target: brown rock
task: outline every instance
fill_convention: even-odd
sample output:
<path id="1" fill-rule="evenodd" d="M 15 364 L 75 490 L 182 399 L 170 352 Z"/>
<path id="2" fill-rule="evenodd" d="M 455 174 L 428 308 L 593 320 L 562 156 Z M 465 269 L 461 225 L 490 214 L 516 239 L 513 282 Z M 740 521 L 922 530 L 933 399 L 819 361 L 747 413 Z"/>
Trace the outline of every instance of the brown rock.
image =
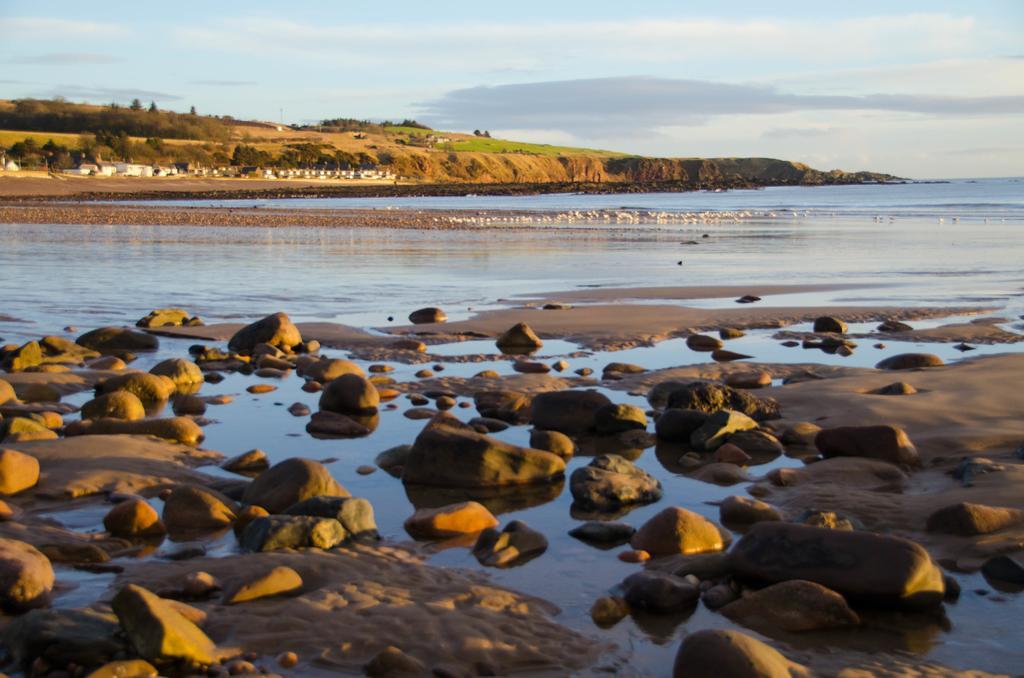
<path id="1" fill-rule="evenodd" d="M 729 496 L 720 503 L 720 519 L 722 523 L 733 525 L 748 525 L 760 522 L 771 521 L 781 521 L 782 517 L 776 508 L 760 500 L 739 496 Z"/>
<path id="2" fill-rule="evenodd" d="M 513 354 L 531 352 L 543 347 L 543 343 L 533 330 L 525 323 L 518 323 L 505 332 L 497 339 L 496 344 L 500 351 Z"/>
<path id="3" fill-rule="evenodd" d="M 1024 522 L 1024 512 L 1019 509 L 996 507 L 966 502 L 962 502 L 937 510 L 929 516 L 927 522 L 927 531 L 969 536 L 988 534 Z"/>
<path id="4" fill-rule="evenodd" d="M 805 678 L 811 675 L 805 668 L 790 661 L 775 649 L 750 636 L 731 630 L 704 629 L 690 634 L 685 637 L 676 655 L 672 676 L 678 678 Z"/>
<path id="5" fill-rule="evenodd" d="M 535 449 L 544 450 L 557 455 L 563 459 L 570 459 L 575 453 L 576 446 L 570 437 L 557 431 L 550 431 L 535 429 L 530 433 L 530 447 Z"/>
<path id="6" fill-rule="evenodd" d="M 674 506 L 665 509 L 653 517 L 640 527 L 630 540 L 631 547 L 649 552 L 653 556 L 680 554 L 692 554 L 719 551 L 724 548 L 723 537 L 720 528 L 700 515 L 679 507 Z"/>
<path id="7" fill-rule="evenodd" d="M 47 605 L 55 580 L 53 569 L 47 557 L 31 545 L 17 540 L 0 538 L 0 608 L 10 612 L 17 612 Z"/>
<path id="8" fill-rule="evenodd" d="M 266 317 L 239 330 L 229 341 L 229 350 L 248 355 L 259 344 L 264 343 L 289 352 L 294 347 L 302 343 L 301 334 L 285 313 L 279 312 Z"/>
<path id="9" fill-rule="evenodd" d="M 709 352 L 717 349 L 721 349 L 724 345 L 722 341 L 716 338 L 705 335 L 695 334 L 687 337 L 686 344 L 691 350 L 702 352 Z"/>
<path id="10" fill-rule="evenodd" d="M 772 380 L 771 375 L 765 371 L 757 371 L 759 372 L 741 373 L 737 373 L 730 375 L 726 378 L 726 384 L 731 387 L 745 389 L 756 389 L 771 386 Z"/>
<path id="11" fill-rule="evenodd" d="M 239 583 L 224 593 L 223 603 L 227 605 L 237 604 L 274 596 L 285 595 L 292 595 L 300 591 L 303 585 L 303 581 L 299 573 L 290 567 L 278 566 L 251 579 Z"/>
<path id="12" fill-rule="evenodd" d="M 232 500 L 212 489 L 191 485 L 178 485 L 165 500 L 163 511 L 163 520 L 169 530 L 182 532 L 189 531 L 214 531 L 231 525 L 237 517 L 238 507 Z"/>
<path id="13" fill-rule="evenodd" d="M 815 445 L 825 458 L 842 456 L 872 458 L 899 465 L 920 466 L 920 460 L 916 449 L 902 429 L 892 425 L 879 425 L 875 426 L 846 426 L 821 430 L 815 438 Z"/>
<path id="14" fill-rule="evenodd" d="M 499 522 L 487 508 L 474 501 L 469 501 L 436 508 L 426 508 L 417 510 L 404 524 L 406 531 L 415 538 L 438 539 L 480 532 L 485 529 L 497 526 Z"/>
<path id="15" fill-rule="evenodd" d="M 742 466 L 747 465 L 751 461 L 752 457 L 739 447 L 731 443 L 725 443 L 715 451 L 713 458 L 716 462 L 732 464 Z"/>
<path id="16" fill-rule="evenodd" d="M 344 374 L 326 384 L 322 393 L 319 404 L 321 410 L 325 410 L 342 414 L 366 414 L 376 412 L 380 402 L 379 393 L 374 385 L 360 375 L 352 374 Z"/>
<path id="17" fill-rule="evenodd" d="M 941 358 L 933 354 L 921 353 L 906 353 L 892 356 L 881 361 L 875 366 L 877 369 L 888 370 L 902 370 L 935 367 L 941 366 L 945 364 Z"/>
<path id="18" fill-rule="evenodd" d="M 278 514 L 293 505 L 308 498 L 319 496 L 334 496 L 347 497 L 351 495 L 335 481 L 328 470 L 320 463 L 312 460 L 300 458 L 290 458 L 275 465 L 255 479 L 246 489 L 243 495 L 243 502 L 260 506 L 272 514 Z"/>
<path id="19" fill-rule="evenodd" d="M 163 535 L 166 531 L 158 513 L 152 506 L 142 499 L 136 498 L 123 501 L 112 508 L 103 519 L 105 529 L 113 536 L 127 538 L 134 538 Z"/>
<path id="20" fill-rule="evenodd" d="M 413 324 L 423 324 L 442 323 L 447 321 L 448 317 L 442 309 L 435 307 L 427 307 L 412 312 L 409 316 L 409 321 Z"/>
<path id="21" fill-rule="evenodd" d="M 13 495 L 35 486 L 39 479 L 39 461 L 34 457 L 13 449 L 0 449 L 0 495 L 6 496 Z"/>

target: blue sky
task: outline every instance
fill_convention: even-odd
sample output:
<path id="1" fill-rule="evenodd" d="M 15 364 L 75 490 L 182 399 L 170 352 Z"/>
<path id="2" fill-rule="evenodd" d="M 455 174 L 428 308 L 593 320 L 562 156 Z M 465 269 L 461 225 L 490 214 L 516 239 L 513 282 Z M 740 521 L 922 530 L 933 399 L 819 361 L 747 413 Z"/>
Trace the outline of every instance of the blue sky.
<path id="1" fill-rule="evenodd" d="M 861 2 L 857 3 L 661 2 L 627 3 L 524 1 L 492 7 L 480 2 L 311 3 L 247 2 L 99 3 L 3 1 L 0 5 L 0 97 L 52 97 L 103 103 L 138 97 L 167 108 L 262 119 L 302 122 L 328 117 L 417 118 L 450 130 L 484 129 L 518 139 L 599 147 L 662 156 L 772 156 L 803 161 L 820 168 L 869 169 L 916 177 L 1024 175 L 1024 2 Z"/>

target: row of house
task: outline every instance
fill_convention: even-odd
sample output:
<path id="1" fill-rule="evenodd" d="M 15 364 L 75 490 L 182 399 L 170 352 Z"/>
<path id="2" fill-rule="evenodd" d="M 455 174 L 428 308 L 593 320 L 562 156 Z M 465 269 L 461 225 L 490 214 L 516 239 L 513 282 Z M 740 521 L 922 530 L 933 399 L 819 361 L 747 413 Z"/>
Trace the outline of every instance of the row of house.
<path id="1" fill-rule="evenodd" d="M 373 168 L 364 168 L 352 170 L 333 167 L 321 167 L 302 169 L 267 168 L 251 166 L 236 167 L 232 166 L 207 168 L 188 162 L 175 163 L 171 165 L 147 165 L 134 163 L 97 161 L 90 163 L 81 163 L 78 167 L 62 170 L 64 174 L 86 176 L 139 176 L 143 177 L 184 175 L 197 176 L 230 177 L 247 177 L 256 176 L 269 179 L 354 179 L 393 180 L 397 178 L 393 173 Z"/>
<path id="2" fill-rule="evenodd" d="M 141 177 L 162 176 L 172 176 L 180 173 L 178 167 L 171 165 L 167 166 L 120 162 L 108 162 L 99 161 L 92 163 L 82 163 L 77 167 L 63 170 L 64 174 L 90 176 L 137 176 Z"/>

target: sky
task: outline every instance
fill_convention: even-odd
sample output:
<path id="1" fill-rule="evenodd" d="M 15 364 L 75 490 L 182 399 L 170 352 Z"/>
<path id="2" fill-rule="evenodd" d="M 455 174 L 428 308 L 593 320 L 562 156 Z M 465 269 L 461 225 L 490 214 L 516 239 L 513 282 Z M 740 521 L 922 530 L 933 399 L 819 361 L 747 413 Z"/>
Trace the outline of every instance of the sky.
<path id="1" fill-rule="evenodd" d="M 171 3 L 0 0 L 0 98 L 55 97 L 96 103 L 154 101 L 162 108 L 290 123 L 313 122 L 324 118 L 415 119 L 451 131 L 489 130 L 493 136 L 668 157 L 762 156 L 798 160 L 820 169 L 873 170 L 914 178 L 1024 176 L 1024 1 L 958 2 L 686 2 L 518 1 L 514 3 L 423 2 L 353 3 L 177 0 Z"/>

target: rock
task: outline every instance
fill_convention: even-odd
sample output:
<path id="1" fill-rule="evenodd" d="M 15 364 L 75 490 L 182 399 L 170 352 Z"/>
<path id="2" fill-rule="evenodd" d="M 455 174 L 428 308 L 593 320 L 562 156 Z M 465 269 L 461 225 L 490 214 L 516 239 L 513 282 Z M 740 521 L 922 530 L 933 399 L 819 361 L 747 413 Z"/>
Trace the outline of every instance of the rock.
<path id="1" fill-rule="evenodd" d="M 621 584 L 624 594 L 624 599 L 631 608 L 651 611 L 657 613 L 670 613 L 691 607 L 696 604 L 700 597 L 700 591 L 698 586 L 684 579 L 667 573 L 654 571 L 644 571 L 630 575 Z"/>
<path id="2" fill-rule="evenodd" d="M 880 395 L 912 395 L 918 393 L 917 389 L 911 385 L 905 382 L 895 382 L 882 387 L 881 387 L 870 392 L 870 393 Z"/>
<path id="3" fill-rule="evenodd" d="M 113 536 L 130 539 L 163 535 L 166 531 L 158 513 L 150 504 L 139 498 L 133 498 L 119 503 L 112 508 L 103 519 L 104 528 Z"/>
<path id="4" fill-rule="evenodd" d="M 200 416 L 205 414 L 207 409 L 207 402 L 198 396 L 188 394 L 174 396 L 172 405 L 172 409 L 175 415 L 180 416 Z"/>
<path id="5" fill-rule="evenodd" d="M 732 388 L 745 389 L 757 389 L 771 386 L 772 382 L 771 375 L 765 371 L 757 371 L 759 372 L 739 373 L 731 374 L 726 379 L 726 384 Z"/>
<path id="6" fill-rule="evenodd" d="M 0 495 L 5 496 L 13 495 L 36 486 L 39 479 L 39 461 L 34 457 L 13 449 L 0 449 Z"/>
<path id="7" fill-rule="evenodd" d="M 33 419 L 26 417 L 14 417 L 0 422 L 0 431 L 2 435 L 0 442 L 15 443 L 36 440 L 45 440 L 56 439 L 58 435 L 43 424 Z"/>
<path id="8" fill-rule="evenodd" d="M 698 467 L 688 475 L 693 479 L 722 486 L 730 486 L 746 482 L 750 482 L 754 479 L 744 470 L 735 464 L 715 462 L 702 464 L 698 460 Z"/>
<path id="9" fill-rule="evenodd" d="M 9 382 L 8 382 L 0 378 L 0 405 L 16 402 L 18 400 L 14 389 Z"/>
<path id="10" fill-rule="evenodd" d="M 570 477 L 570 488 L 575 504 L 584 509 L 603 511 L 612 511 L 622 506 L 651 503 L 660 499 L 662 495 L 661 482 L 619 455 L 601 455 L 592 460 L 589 465 L 575 470 Z"/>
<path id="11" fill-rule="evenodd" d="M 641 366 L 635 364 L 619 362 L 613 362 L 604 366 L 603 370 L 603 374 L 638 374 L 646 372 L 648 370 Z"/>
<path id="12" fill-rule="evenodd" d="M 534 396 L 530 409 L 530 418 L 534 426 L 541 429 L 558 431 L 571 436 L 591 431 L 595 428 L 597 410 L 613 404 L 606 396 L 596 391 L 567 390 L 541 393 Z"/>
<path id="13" fill-rule="evenodd" d="M 344 374 L 325 385 L 319 402 L 319 406 L 321 410 L 345 414 L 368 414 L 376 412 L 380 402 L 379 393 L 374 385 L 360 375 L 352 374 Z"/>
<path id="14" fill-rule="evenodd" d="M 42 350 L 38 342 L 31 341 L 13 350 L 3 353 L 2 367 L 9 372 L 20 372 L 43 363 L 43 357 Z"/>
<path id="15" fill-rule="evenodd" d="M 425 353 L 427 349 L 426 343 L 413 339 L 406 338 L 397 340 L 391 343 L 390 347 L 393 349 L 411 351 L 419 353 Z"/>
<path id="16" fill-rule="evenodd" d="M 349 416 L 329 411 L 321 411 L 313 414 L 306 426 L 306 431 L 315 436 L 351 438 L 369 435 L 372 431 L 367 425 Z"/>
<path id="17" fill-rule="evenodd" d="M 481 416 L 498 419 L 513 424 L 528 422 L 531 404 L 531 398 L 519 392 L 502 390 L 495 391 L 481 391 L 474 394 L 474 404 Z"/>
<path id="18" fill-rule="evenodd" d="M 190 314 L 185 310 L 178 308 L 169 308 L 167 309 L 157 309 L 152 311 L 146 316 L 136 322 L 136 327 L 147 328 L 154 328 L 166 326 L 180 326 L 188 324 L 191 318 Z"/>
<path id="19" fill-rule="evenodd" d="M 762 522 L 753 526 L 730 551 L 729 562 L 734 572 L 739 576 L 763 582 L 775 582 L 802 579 L 821 584 L 848 597 L 896 603 L 914 607 L 930 607 L 942 603 L 944 591 L 942 572 L 920 545 L 904 539 L 858 531 L 831 530 L 779 522 Z"/>
<path id="20" fill-rule="evenodd" d="M 272 392 L 277 390 L 277 386 L 269 384 L 254 384 L 247 387 L 246 390 L 248 393 L 255 394 L 263 394 Z"/>
<path id="21" fill-rule="evenodd" d="M 302 375 L 309 379 L 325 384 L 342 376 L 348 374 L 364 377 L 364 372 L 359 365 L 349 360 L 324 358 L 320 359 L 301 371 Z"/>
<path id="22" fill-rule="evenodd" d="M 921 353 L 905 353 L 889 357 L 879 362 L 875 367 L 882 370 L 902 370 L 924 368 L 941 366 L 945 364 L 941 358 L 933 354 Z"/>
<path id="23" fill-rule="evenodd" d="M 180 358 L 172 358 L 160 362 L 150 370 L 151 374 L 168 377 L 179 389 L 198 386 L 204 382 L 204 376 L 198 365 L 192 361 Z"/>
<path id="24" fill-rule="evenodd" d="M 810 446 L 814 444 L 815 439 L 818 433 L 822 430 L 820 426 L 809 422 L 796 422 L 784 430 L 781 437 L 781 441 L 786 444 L 790 444 Z"/>
<path id="25" fill-rule="evenodd" d="M 540 362 L 518 359 L 513 362 L 512 365 L 513 370 L 520 373 L 531 374 L 546 374 L 552 369 L 547 365 Z M 426 376 L 432 376 L 432 372 L 431 374 Z"/>
<path id="26" fill-rule="evenodd" d="M 300 332 L 285 313 L 279 312 L 266 317 L 239 330 L 230 340 L 228 346 L 230 350 L 244 354 L 250 354 L 258 344 L 264 343 L 288 352 L 303 342 Z"/>
<path id="27" fill-rule="evenodd" d="M 604 596 L 596 600 L 592 606 L 590 612 L 591 617 L 596 625 L 603 628 L 607 628 L 612 626 L 624 618 L 629 615 L 629 607 L 624 598 L 608 596 Z"/>
<path id="28" fill-rule="evenodd" d="M 691 350 L 703 352 L 709 352 L 717 349 L 721 349 L 724 345 L 722 341 L 716 338 L 705 335 L 695 334 L 686 337 L 686 344 Z"/>
<path id="29" fill-rule="evenodd" d="M 435 307 L 427 307 L 412 312 L 409 316 L 410 323 L 415 324 L 423 324 L 442 323 L 447 321 L 448 317 L 442 309 Z"/>
<path id="30" fill-rule="evenodd" d="M 289 413 L 296 417 L 302 417 L 309 416 L 312 410 L 306 405 L 300 402 L 293 402 L 288 408 Z"/>
<path id="31" fill-rule="evenodd" d="M 727 463 L 742 466 L 748 465 L 753 458 L 742 449 L 731 443 L 723 443 L 715 452 L 713 456 L 714 461 L 720 463 Z"/>
<path id="32" fill-rule="evenodd" d="M 805 678 L 811 675 L 805 668 L 792 662 L 772 647 L 748 635 L 732 630 L 705 629 L 688 634 L 684 639 L 676 655 L 672 674 L 674 678 Z"/>
<path id="33" fill-rule="evenodd" d="M 724 616 L 747 627 L 767 633 L 779 631 L 794 633 L 832 629 L 859 625 L 860 618 L 849 606 L 843 596 L 819 584 L 802 580 L 792 580 L 779 583 L 751 593 L 727 605 L 720 610 Z"/>
<path id="34" fill-rule="evenodd" d="M 397 647 L 388 646 L 363 667 L 367 676 L 385 678 L 405 675 L 416 676 L 428 675 L 432 673 L 423 662 L 407 654 Z"/>
<path id="35" fill-rule="evenodd" d="M 724 547 L 723 537 L 720 528 L 700 515 L 682 508 L 673 506 L 665 509 L 654 516 L 638 529 L 629 542 L 634 548 L 644 550 L 655 556 L 682 554 L 694 554 L 721 551 Z"/>
<path id="36" fill-rule="evenodd" d="M 988 579 L 1024 587 L 1024 565 L 1019 558 L 1007 555 L 999 555 L 990 558 L 983 564 L 981 570 L 984 576 Z"/>
<path id="37" fill-rule="evenodd" d="M 723 444 L 734 432 L 757 429 L 757 424 L 754 420 L 742 413 L 730 410 L 721 410 L 714 413 L 696 430 L 690 435 L 690 446 L 697 450 L 713 451 Z"/>
<path id="38" fill-rule="evenodd" d="M 656 401 L 664 397 L 668 408 L 677 409 L 694 409 L 711 414 L 724 409 L 738 411 L 758 421 L 779 417 L 779 405 L 774 399 L 756 397 L 746 391 L 708 382 L 695 382 L 688 384 L 668 381 L 668 385 L 656 385 L 647 396 L 652 406 L 657 407 Z"/>
<path id="39" fill-rule="evenodd" d="M 496 344 L 499 350 L 503 353 L 509 353 L 513 354 L 533 352 L 542 347 L 543 343 L 530 327 L 525 323 L 518 323 L 505 332 L 496 340 Z"/>
<path id="40" fill-rule="evenodd" d="M 318 496 L 307 499 L 287 508 L 283 514 L 336 519 L 341 524 L 349 538 L 361 540 L 375 540 L 379 538 L 373 508 L 370 502 L 364 498 L 328 496 Z"/>
<path id="41" fill-rule="evenodd" d="M 295 594 L 301 590 L 303 583 L 301 576 L 294 569 L 284 566 L 278 566 L 249 580 L 237 584 L 223 595 L 223 604 L 230 605 L 248 602 L 274 596 Z"/>
<path id="42" fill-rule="evenodd" d="M 816 319 L 813 326 L 814 333 L 834 333 L 843 334 L 848 331 L 848 327 L 846 323 L 836 317 L 830 316 L 823 316 Z"/>
<path id="43" fill-rule="evenodd" d="M 847 426 L 821 430 L 815 437 L 815 445 L 825 458 L 844 456 L 849 457 L 860 457 L 877 459 L 894 464 L 915 467 L 920 465 L 920 460 L 916 449 L 902 429 L 892 425 L 879 425 L 875 426 Z"/>
<path id="44" fill-rule="evenodd" d="M 295 515 L 271 515 L 252 519 L 241 533 L 239 544 L 244 551 L 263 552 L 286 548 L 292 549 L 307 548 L 330 549 L 343 542 L 348 536 L 341 523 L 332 518 Z"/>
<path id="45" fill-rule="evenodd" d="M 740 525 L 747 525 L 767 521 L 781 521 L 783 516 L 772 506 L 759 500 L 740 496 L 729 496 L 720 503 L 720 519 L 723 524 Z"/>
<path id="46" fill-rule="evenodd" d="M 171 493 L 165 500 L 163 511 L 163 520 L 168 529 L 174 532 L 201 531 L 214 531 L 231 525 L 236 518 L 239 509 L 236 503 L 222 494 L 212 489 L 191 485 L 179 485 L 173 489 Z"/>
<path id="47" fill-rule="evenodd" d="M 251 521 L 257 518 L 269 516 L 269 513 L 261 507 L 253 505 L 249 505 L 242 509 L 238 514 L 238 516 L 233 526 L 233 530 L 236 536 L 239 537 Z"/>
<path id="48" fill-rule="evenodd" d="M 120 660 L 107 663 L 88 674 L 85 678 L 155 678 L 159 675 L 157 669 L 147 661 L 140 659 L 132 659 L 128 660 Z"/>
<path id="49" fill-rule="evenodd" d="M 742 303 L 744 304 L 753 303 L 761 300 L 761 297 L 754 295 L 745 295 L 735 300 L 736 303 Z"/>
<path id="50" fill-rule="evenodd" d="M 908 324 L 895 320 L 890 319 L 883 322 L 876 327 L 877 331 L 882 332 L 892 333 L 912 331 L 913 327 Z"/>
<path id="51" fill-rule="evenodd" d="M 116 353 L 124 351 L 154 351 L 159 348 L 159 340 L 153 335 L 124 328 L 114 327 L 102 327 L 83 334 L 75 340 L 78 345 L 103 353 Z"/>
<path id="52" fill-rule="evenodd" d="M 0 640 L 15 665 L 11 669 L 27 668 L 26 675 L 31 675 L 31 667 L 39 660 L 50 666 L 66 666 L 71 663 L 83 666 L 97 666 L 125 653 L 127 649 L 124 642 L 117 637 L 120 631 L 115 615 L 91 609 L 35 609 L 10 620 Z"/>
<path id="53" fill-rule="evenodd" d="M 961 502 L 940 509 L 932 513 L 927 520 L 927 531 L 969 536 L 988 534 L 1024 522 L 1024 512 L 1018 509 L 995 507 L 965 502 Z"/>
<path id="54" fill-rule="evenodd" d="M 851 531 L 859 528 L 852 519 L 832 511 L 824 511 L 811 509 L 801 513 L 793 522 L 809 526 L 829 529 L 844 530 Z"/>
<path id="55" fill-rule="evenodd" d="M 655 425 L 656 434 L 659 439 L 668 442 L 689 442 L 690 436 L 708 420 L 709 415 L 703 411 L 688 409 L 666 409 L 658 418 Z"/>
<path id="56" fill-rule="evenodd" d="M 492 433 L 506 430 L 510 427 L 507 422 L 497 419 L 486 417 L 475 417 L 469 420 L 468 424 L 480 432 L 485 433 Z M 531 442 L 531 447 L 538 449 L 544 449 L 538 447 Z"/>
<path id="57" fill-rule="evenodd" d="M 348 497 L 349 493 L 334 480 L 327 468 L 317 461 L 301 458 L 290 458 L 275 465 L 258 477 L 248 485 L 243 495 L 243 501 L 248 504 L 254 504 L 262 507 L 272 514 L 281 512 L 299 502 L 312 497 L 323 496 Z"/>
<path id="58" fill-rule="evenodd" d="M 482 565 L 496 567 L 504 567 L 522 563 L 543 553 L 547 548 L 548 542 L 544 535 L 530 528 L 523 521 L 513 520 L 501 532 L 491 527 L 483 530 L 472 550 L 473 554 Z"/>
<path id="59" fill-rule="evenodd" d="M 112 600 L 111 605 L 132 645 L 143 658 L 156 663 L 171 662 L 183 662 L 205 666 L 213 663 L 217 658 L 218 653 L 215 645 L 196 625 L 187 619 L 168 601 L 137 585 L 127 583 Z"/>
<path id="60" fill-rule="evenodd" d="M 126 369 L 127 365 L 125 361 L 116 356 L 105 356 L 91 361 L 87 364 L 90 369 L 99 370 L 120 371 Z"/>
<path id="61" fill-rule="evenodd" d="M 569 535 L 583 541 L 605 544 L 618 545 L 627 543 L 636 530 L 630 525 L 624 523 L 599 521 L 589 521 L 569 531 Z"/>
<path id="62" fill-rule="evenodd" d="M 550 482 L 564 476 L 565 461 L 550 452 L 518 447 L 468 429 L 456 427 L 450 423 L 430 422 L 418 436 L 405 461 L 402 477 L 403 483 L 451 487 L 491 487 Z"/>
<path id="63" fill-rule="evenodd" d="M 227 471 L 244 474 L 261 472 L 269 468 L 269 462 L 266 452 L 257 448 L 248 451 L 224 461 L 220 466 Z"/>
<path id="64" fill-rule="evenodd" d="M 150 435 L 194 447 L 204 439 L 205 435 L 199 425 L 190 417 L 175 417 L 162 419 L 148 419 L 129 421 L 108 418 L 78 422 L 68 426 L 65 430 L 66 435 Z"/>
<path id="65" fill-rule="evenodd" d="M 293 668 L 298 664 L 298 656 L 295 652 L 287 651 L 278 655 L 276 659 L 279 666 L 286 669 Z"/>
<path id="66" fill-rule="evenodd" d="M 753 356 L 724 349 L 716 349 L 711 352 L 711 359 L 717 362 L 730 362 L 740 360 L 751 359 Z"/>
<path id="67" fill-rule="evenodd" d="M 432 539 L 440 539 L 479 532 L 485 529 L 495 527 L 500 523 L 487 508 L 474 501 L 469 501 L 436 508 L 426 508 L 418 510 L 404 522 L 405 529 L 413 538 Z"/>
<path id="68" fill-rule="evenodd" d="M 594 429 L 598 434 L 609 435 L 636 429 L 645 429 L 647 425 L 647 419 L 644 410 L 636 406 L 625 404 L 612 404 L 601 407 L 594 414 Z"/>
<path id="69" fill-rule="evenodd" d="M 144 403 L 154 403 L 166 401 L 175 392 L 175 385 L 170 379 L 159 375 L 137 372 L 133 372 L 109 378 L 99 383 L 96 388 L 96 394 L 100 395 L 120 391 L 126 391 L 136 396 Z"/>
<path id="70" fill-rule="evenodd" d="M 382 452 L 375 457 L 374 463 L 386 472 L 394 476 L 400 476 L 409 454 L 413 446 L 405 444 L 396 446 Z"/>
<path id="71" fill-rule="evenodd" d="M 536 449 L 547 451 L 557 455 L 563 459 L 568 459 L 574 456 L 576 448 L 575 444 L 570 437 L 557 431 L 549 431 L 538 429 L 532 429 L 530 436 L 530 447 Z"/>
<path id="72" fill-rule="evenodd" d="M 48 605 L 55 578 L 49 559 L 34 547 L 22 541 L 0 537 L 0 608 L 9 612 L 17 612 Z"/>

